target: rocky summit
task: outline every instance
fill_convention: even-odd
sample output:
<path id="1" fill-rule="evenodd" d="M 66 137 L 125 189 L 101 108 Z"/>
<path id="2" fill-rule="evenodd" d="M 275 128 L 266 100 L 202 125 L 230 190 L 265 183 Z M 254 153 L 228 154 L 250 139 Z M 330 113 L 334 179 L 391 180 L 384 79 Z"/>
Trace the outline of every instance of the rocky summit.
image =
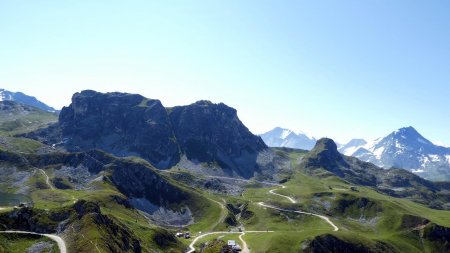
<path id="1" fill-rule="evenodd" d="M 248 177 L 252 176 L 251 170 L 245 169 L 254 167 L 257 154 L 261 151 L 267 148 L 262 139 L 252 134 L 243 124 L 238 118 L 236 110 L 222 103 L 218 104 L 214 104 L 208 101 L 200 101 L 187 106 L 179 106 L 175 107 L 170 110 L 170 117 L 176 138 L 182 151 L 189 160 L 195 160 L 201 162 L 217 162 L 221 167 L 236 170 L 240 175 Z"/>
<path id="2" fill-rule="evenodd" d="M 62 109 L 59 118 L 59 125 L 66 148 L 72 151 L 79 151 L 93 149 L 100 149 L 118 156 L 139 156 L 149 161 L 158 168 L 167 168 L 175 164 L 179 159 L 179 150 L 173 132 L 167 112 L 159 100 L 148 99 L 140 95 L 121 93 L 103 93 L 87 90 L 73 95 L 71 105 Z"/>
<path id="3" fill-rule="evenodd" d="M 195 163 L 214 164 L 225 170 L 228 174 L 236 174 L 246 177 L 252 177 L 254 171 L 258 169 L 256 162 L 258 153 L 268 148 L 263 141 L 248 130 L 238 118 L 236 110 L 222 103 L 216 104 L 206 101 L 200 101 L 190 105 L 165 108 L 159 100 L 149 99 L 137 94 L 119 93 L 100 93 L 95 91 L 87 90 L 73 95 L 70 106 L 62 108 L 57 125 L 41 132 L 53 137 L 57 131 L 59 138 L 53 138 L 51 142 L 58 142 L 69 151 L 81 151 L 95 149 L 100 149 L 118 156 L 137 156 L 143 158 L 159 169 L 166 169 L 175 165 L 184 157 Z"/>
<path id="4" fill-rule="evenodd" d="M 339 150 L 346 155 L 350 155 L 384 168 L 389 168 L 393 167 L 406 169 L 426 179 L 438 181 L 444 181 L 450 179 L 450 148 L 439 146 L 434 144 L 420 134 L 417 130 L 412 127 L 405 127 L 397 130 L 382 138 L 380 138 L 368 143 L 364 141 L 348 143 Z"/>

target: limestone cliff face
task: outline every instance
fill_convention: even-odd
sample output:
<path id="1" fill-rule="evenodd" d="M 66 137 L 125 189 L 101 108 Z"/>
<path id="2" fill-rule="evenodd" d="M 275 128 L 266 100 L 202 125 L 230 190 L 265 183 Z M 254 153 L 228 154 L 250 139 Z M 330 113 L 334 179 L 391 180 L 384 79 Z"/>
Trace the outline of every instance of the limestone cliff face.
<path id="1" fill-rule="evenodd" d="M 170 111 L 170 117 L 174 132 L 181 149 L 188 159 L 200 162 L 216 162 L 223 168 L 233 170 L 242 176 L 252 176 L 253 171 L 257 169 L 256 164 L 256 155 L 261 151 L 267 148 L 261 138 L 252 134 L 238 118 L 236 110 L 222 103 L 218 104 L 214 104 L 208 101 L 200 101 L 190 105 L 174 107 Z"/>
<path id="2" fill-rule="evenodd" d="M 158 168 L 167 168 L 175 164 L 179 158 L 179 151 L 172 130 L 167 112 L 159 100 L 147 99 L 140 95 L 121 93 L 100 93 L 93 91 L 83 91 L 73 95 L 71 105 L 62 109 L 59 119 L 59 124 L 62 132 L 62 136 L 66 141 L 66 147 L 71 151 L 78 151 L 92 149 L 100 149 L 118 156 L 139 156 L 149 161 Z"/>
<path id="3" fill-rule="evenodd" d="M 123 93 L 101 93 L 87 90 L 74 94 L 71 105 L 62 109 L 59 117 L 58 130 L 66 148 L 70 151 L 80 151 L 94 149 L 100 149 L 118 156 L 138 156 L 143 158 L 159 169 L 169 168 L 177 163 L 183 154 L 191 161 L 217 164 L 231 174 L 235 174 L 245 177 L 250 177 L 259 169 L 256 162 L 258 153 L 267 148 L 261 138 L 252 134 L 238 118 L 236 110 L 223 104 L 214 104 L 208 101 L 200 101 L 191 105 L 168 108 L 163 107 L 159 100 L 148 99 L 140 95 Z"/>

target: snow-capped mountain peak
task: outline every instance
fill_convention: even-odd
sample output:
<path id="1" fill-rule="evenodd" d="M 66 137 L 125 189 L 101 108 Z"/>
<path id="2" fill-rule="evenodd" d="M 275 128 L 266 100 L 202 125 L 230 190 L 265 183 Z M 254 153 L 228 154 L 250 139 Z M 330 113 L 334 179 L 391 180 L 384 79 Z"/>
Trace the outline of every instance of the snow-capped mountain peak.
<path id="1" fill-rule="evenodd" d="M 370 162 L 385 168 L 395 167 L 407 169 L 423 177 L 434 180 L 442 180 L 450 178 L 450 163 L 448 157 L 450 157 L 450 149 L 435 145 L 420 134 L 417 130 L 412 127 L 405 127 L 397 130 L 386 136 L 364 144 L 354 141 L 343 146 L 346 148 L 341 148 L 340 152 L 346 155 L 353 156 L 365 161 Z"/>
<path id="2" fill-rule="evenodd" d="M 288 129 L 282 129 L 281 135 L 280 138 L 282 139 L 286 139 L 289 135 L 294 133 L 294 132 Z"/>
<path id="3" fill-rule="evenodd" d="M 13 98 L 10 92 L 7 91 L 3 89 L 0 89 L 0 101 L 11 100 L 13 100 Z"/>
<path id="4" fill-rule="evenodd" d="M 265 133 L 260 135 L 261 137 L 268 146 L 275 147 L 285 147 L 310 150 L 315 146 L 316 139 L 305 134 L 300 131 L 298 134 L 291 130 L 283 128 L 277 127 Z"/>
<path id="5" fill-rule="evenodd" d="M 29 96 L 21 92 L 13 92 L 0 88 L 0 101 L 14 101 L 23 104 L 31 106 L 36 107 L 42 110 L 51 112 L 55 112 L 57 111 L 53 108 L 40 101 L 34 97 L 33 96 Z"/>
<path id="6" fill-rule="evenodd" d="M 342 145 L 339 149 L 340 152 L 346 155 L 350 155 L 349 156 L 356 152 L 358 149 L 367 144 L 367 141 L 363 139 L 352 139 L 346 144 Z"/>

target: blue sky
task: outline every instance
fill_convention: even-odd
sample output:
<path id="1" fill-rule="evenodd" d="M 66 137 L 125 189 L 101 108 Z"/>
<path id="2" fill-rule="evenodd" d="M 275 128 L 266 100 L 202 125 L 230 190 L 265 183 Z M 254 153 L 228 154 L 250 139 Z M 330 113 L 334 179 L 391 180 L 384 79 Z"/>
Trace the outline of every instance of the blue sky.
<path id="1" fill-rule="evenodd" d="M 450 30 L 450 1 L 374 1 L 169 1 L 113 1 L 109 0 L 69 1 L 31 1 L 0 0 L 0 87 L 33 95 L 56 108 L 69 104 L 72 93 L 85 89 L 139 93 L 148 97 L 160 99 L 166 106 L 186 104 L 202 99 L 225 103 L 237 109 L 240 119 L 255 133 L 261 133 L 277 126 L 306 131 L 317 137 L 328 136 L 342 142 L 354 137 L 372 138 L 383 136 L 400 127 L 412 125 L 428 139 L 450 145 Z"/>

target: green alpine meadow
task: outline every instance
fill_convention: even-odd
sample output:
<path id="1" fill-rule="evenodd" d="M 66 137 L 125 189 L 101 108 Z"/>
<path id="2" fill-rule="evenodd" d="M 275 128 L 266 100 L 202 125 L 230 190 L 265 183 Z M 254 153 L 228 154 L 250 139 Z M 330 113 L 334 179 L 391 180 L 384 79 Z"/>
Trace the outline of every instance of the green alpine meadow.
<path id="1" fill-rule="evenodd" d="M 57 1 L 53 0 L 0 0 L 0 253 L 450 253 L 450 2 L 439 0 L 422 1 L 298 0 L 271 1 L 263 0 L 192 1 L 98 0 Z"/>

